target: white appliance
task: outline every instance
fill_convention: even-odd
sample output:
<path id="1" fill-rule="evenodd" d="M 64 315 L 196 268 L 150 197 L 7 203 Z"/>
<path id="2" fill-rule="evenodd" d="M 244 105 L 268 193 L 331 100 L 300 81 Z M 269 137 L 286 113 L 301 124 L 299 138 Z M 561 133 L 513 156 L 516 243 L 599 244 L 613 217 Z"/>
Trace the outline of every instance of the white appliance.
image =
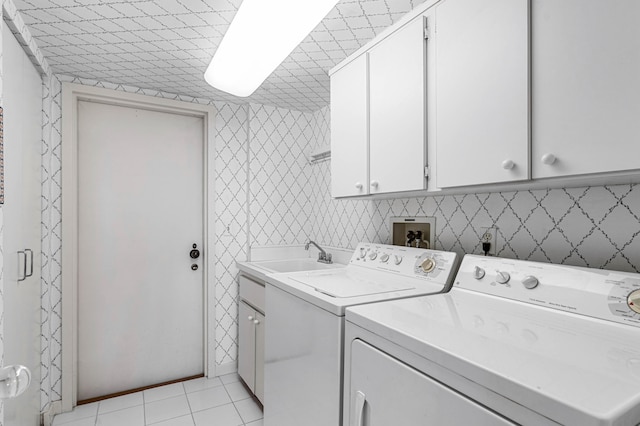
<path id="1" fill-rule="evenodd" d="M 457 254 L 448 252 L 377 244 L 360 243 L 346 268 L 330 270 L 267 275 L 266 296 L 266 310 L 268 319 L 265 332 L 264 426 L 338 426 L 341 422 L 344 320 L 345 307 L 448 291 L 457 266 Z"/>
<path id="2" fill-rule="evenodd" d="M 640 275 L 532 262 L 466 255 L 463 260 L 450 292 L 347 309 L 344 394 L 345 426 L 416 425 L 527 425 L 634 426 L 640 423 Z"/>

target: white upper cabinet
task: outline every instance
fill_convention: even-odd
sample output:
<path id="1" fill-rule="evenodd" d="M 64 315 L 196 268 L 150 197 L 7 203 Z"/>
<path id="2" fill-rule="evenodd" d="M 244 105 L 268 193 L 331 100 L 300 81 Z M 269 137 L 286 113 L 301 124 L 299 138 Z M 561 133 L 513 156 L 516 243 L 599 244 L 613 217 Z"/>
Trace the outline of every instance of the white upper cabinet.
<path id="1" fill-rule="evenodd" d="M 532 91 L 533 134 L 532 159 L 533 177 L 538 178 L 640 169 L 640 0 L 603 1 L 599 0 L 534 0 L 532 8 Z"/>
<path id="2" fill-rule="evenodd" d="M 436 137 L 437 185 L 442 188 L 524 180 L 529 179 L 530 114 L 529 89 L 529 21 L 530 9 L 528 0 L 446 0 L 436 6 Z"/>
<path id="3" fill-rule="evenodd" d="M 330 109 L 331 119 L 331 175 L 332 197 L 338 197 L 365 195 L 369 193 L 368 164 L 368 67 L 367 54 L 364 53 L 331 76 L 330 86 L 331 105 Z"/>
<path id="4" fill-rule="evenodd" d="M 426 189 L 425 169 L 426 157 L 426 56 L 425 29 L 427 17 L 419 16 L 374 46 L 369 52 L 369 64 L 370 146 L 369 158 L 370 168 L 370 194 L 397 192 Z"/>

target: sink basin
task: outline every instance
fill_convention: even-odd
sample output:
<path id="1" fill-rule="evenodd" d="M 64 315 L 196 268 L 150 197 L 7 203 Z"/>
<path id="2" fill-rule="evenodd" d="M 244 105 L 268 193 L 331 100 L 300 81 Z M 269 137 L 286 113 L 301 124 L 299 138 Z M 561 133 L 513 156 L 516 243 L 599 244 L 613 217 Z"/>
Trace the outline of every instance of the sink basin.
<path id="1" fill-rule="evenodd" d="M 328 269 L 344 267 L 345 265 L 333 263 L 329 264 L 320 263 L 313 259 L 302 259 L 280 260 L 255 262 L 254 265 L 280 273 L 287 272 L 307 271 Z"/>

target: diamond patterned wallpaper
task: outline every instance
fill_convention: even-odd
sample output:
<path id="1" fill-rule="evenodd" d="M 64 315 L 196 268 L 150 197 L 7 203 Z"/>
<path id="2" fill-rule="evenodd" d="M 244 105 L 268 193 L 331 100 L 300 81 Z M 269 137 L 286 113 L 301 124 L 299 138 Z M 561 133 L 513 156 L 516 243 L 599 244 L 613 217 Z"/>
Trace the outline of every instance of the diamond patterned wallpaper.
<path id="1" fill-rule="evenodd" d="M 640 272 L 640 260 L 637 255 L 640 251 L 640 185 L 625 185 L 453 195 L 366 201 L 330 199 L 330 162 L 325 162 L 313 166 L 314 215 L 312 236 L 330 247 L 354 248 L 360 240 L 387 243 L 390 238 L 389 218 L 395 216 L 436 216 L 436 244 L 438 249 L 454 251 L 460 254 L 471 253 L 481 254 L 480 237 L 484 227 L 497 226 L 497 255 L 504 257 L 634 272 Z M 329 113 L 327 107 L 315 113 L 318 140 L 314 143 L 321 145 L 329 143 Z"/>
<path id="2" fill-rule="evenodd" d="M 234 262 L 246 259 L 248 241 L 258 245 L 281 244 L 302 244 L 309 230 L 302 229 L 311 215 L 312 193 L 309 184 L 312 171 L 306 163 L 306 156 L 313 140 L 313 114 L 254 104 L 245 106 L 175 95 L 132 87 L 64 76 L 49 79 L 44 102 L 45 135 L 43 159 L 43 360 L 45 375 L 42 382 L 43 411 L 53 401 L 60 400 L 60 303 L 61 299 L 60 284 L 60 197 L 62 189 L 60 183 L 60 131 L 61 111 L 60 106 L 61 86 L 59 80 L 129 92 L 213 105 L 217 109 L 216 124 L 216 144 L 214 158 L 215 216 L 210 218 L 215 224 L 209 237 L 210 247 L 215 247 L 216 261 L 210 268 L 214 271 L 216 317 L 209 329 L 215 329 L 215 340 L 210 338 L 211 350 L 218 365 L 234 363 L 237 357 L 238 271 Z M 275 231 L 266 233 L 262 227 L 251 226 L 250 238 L 247 237 L 247 224 L 259 220 L 264 211 L 270 211 L 268 222 Z M 249 154 L 247 142 L 247 116 L 250 116 L 251 150 Z M 251 188 L 251 205 L 247 204 L 247 187 Z"/>
<path id="3" fill-rule="evenodd" d="M 251 102 L 310 112 L 327 105 L 329 99 L 327 71 L 374 37 L 378 33 L 425 0 L 342 0 L 313 31 L 274 72 L 257 92 L 249 98 L 240 99 L 211 88 L 203 79 L 204 72 L 242 0 L 100 0 L 80 1 L 58 0 L 15 0 L 16 5 L 52 68 L 53 73 L 139 87 L 164 92 L 239 103 Z"/>
<path id="4" fill-rule="evenodd" d="M 3 259 L 3 234 L 4 226 L 2 205 L 0 207 L 0 367 L 4 366 L 4 298 L 3 293 L 4 285 L 3 276 L 4 278 Z M 3 53 L 2 43 L 3 37 L 2 35 L 4 20 L 0 19 L 0 107 L 4 105 L 3 103 L 2 68 L 3 61 L 2 57 Z M 4 409 L 3 402 L 0 400 L 0 426 L 3 426 L 4 420 Z M 3 11 L 1 6 L 0 9 L 0 18 L 3 16 Z"/>
<path id="5" fill-rule="evenodd" d="M 308 222 L 312 212 L 311 170 L 308 166 L 307 156 L 311 147 L 313 114 L 260 105 L 253 109 L 251 115 L 251 150 L 250 185 L 251 191 L 250 214 L 251 246 L 303 244 L 311 230 Z"/>

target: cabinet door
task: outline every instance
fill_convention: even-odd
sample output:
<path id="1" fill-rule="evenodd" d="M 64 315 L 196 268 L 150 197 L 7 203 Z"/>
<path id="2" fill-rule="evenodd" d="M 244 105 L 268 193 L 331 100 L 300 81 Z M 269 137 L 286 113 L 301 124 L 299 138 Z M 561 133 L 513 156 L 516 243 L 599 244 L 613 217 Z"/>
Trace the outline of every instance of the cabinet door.
<path id="1" fill-rule="evenodd" d="M 364 195 L 368 194 L 368 84 L 367 74 L 368 62 L 367 55 L 363 54 L 333 74 L 330 81 L 331 111 L 331 177 L 332 197 L 338 197 Z"/>
<path id="2" fill-rule="evenodd" d="M 640 26 L 640 2 L 633 0 L 600 1 L 596 0 L 535 0 L 532 9 L 532 47 L 533 177 L 537 178 L 636 169 L 640 168 Z M 555 162 L 547 155 L 545 164 L 541 158 L 547 154 L 555 156 Z"/>
<path id="3" fill-rule="evenodd" d="M 385 426 L 398 424 L 407 425 L 437 425 L 446 426 L 469 425 L 514 425 L 498 415 L 407 365 L 402 363 L 360 340 L 355 340 L 352 344 L 352 353 L 350 371 L 351 387 L 345 391 L 350 392 L 349 412 L 344 414 L 348 426 Z"/>
<path id="4" fill-rule="evenodd" d="M 239 305 L 239 337 L 238 360 L 238 373 L 250 389 L 254 392 L 255 384 L 255 328 L 254 321 L 256 318 L 256 311 L 242 300 Z"/>
<path id="5" fill-rule="evenodd" d="M 395 32 L 372 48 L 369 54 L 370 98 L 370 194 L 395 192 L 424 189 L 426 185 L 424 169 L 426 158 L 426 53 L 424 32 L 426 17 L 420 16 Z"/>
<path id="6" fill-rule="evenodd" d="M 257 398 L 264 404 L 264 344 L 265 316 L 256 311 L 256 318 L 258 322 L 255 326 L 255 387 L 254 392 Z"/>
<path id="7" fill-rule="evenodd" d="M 529 179 L 529 0 L 446 0 L 436 8 L 436 87 L 437 181 L 439 188 L 522 180 Z"/>

